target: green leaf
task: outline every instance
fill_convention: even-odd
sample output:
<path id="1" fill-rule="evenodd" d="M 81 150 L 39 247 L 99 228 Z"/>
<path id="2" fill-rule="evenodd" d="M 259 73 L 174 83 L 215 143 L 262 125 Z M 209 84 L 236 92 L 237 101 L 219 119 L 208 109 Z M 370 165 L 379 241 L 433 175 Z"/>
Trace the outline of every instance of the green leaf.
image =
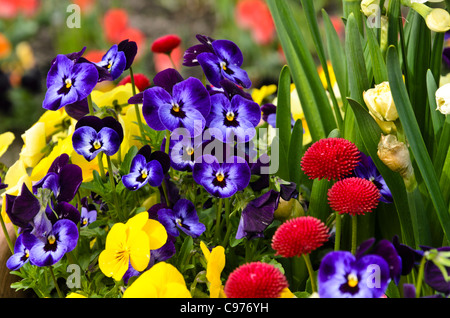
<path id="1" fill-rule="evenodd" d="M 379 45 L 373 30 L 372 28 L 367 28 L 366 31 L 370 55 L 372 60 L 372 64 L 373 72 L 375 80 L 375 84 L 378 84 L 388 80 L 386 65 Z"/>
<path id="2" fill-rule="evenodd" d="M 440 189 L 438 180 L 425 144 L 419 129 L 419 125 L 416 119 L 405 85 L 403 81 L 402 74 L 398 57 L 395 47 L 390 46 L 388 50 L 387 57 L 388 76 L 392 94 L 404 132 L 410 145 L 411 150 L 427 189 L 447 240 L 450 236 L 450 216 L 448 212 L 448 208 L 445 203 Z"/>
<path id="3" fill-rule="evenodd" d="M 281 162 L 278 172 L 279 177 L 285 180 L 289 180 L 289 166 L 283 164 L 288 162 L 287 161 L 291 135 L 291 111 L 290 88 L 291 80 L 289 68 L 288 66 L 284 66 L 281 71 L 278 86 L 276 114 L 276 126 L 280 149 L 280 156 L 284 156 L 286 158 L 279 158 L 286 162 Z"/>
<path id="4" fill-rule="evenodd" d="M 403 180 L 399 174 L 392 171 L 380 160 L 377 153 L 378 149 L 378 145 L 382 131 L 381 129 L 366 109 L 356 101 L 348 98 L 349 104 L 352 108 L 355 115 L 357 125 L 360 127 L 360 135 L 369 155 L 380 173 L 383 177 L 387 185 L 391 192 L 401 225 L 402 235 L 403 242 L 410 246 L 416 246 L 413 231 L 413 227 L 411 217 L 409 210 L 408 200 L 405 187 Z"/>
<path id="5" fill-rule="evenodd" d="M 295 182 L 298 187 L 301 183 L 301 181 L 303 174 L 301 167 L 301 160 L 303 156 L 304 151 L 303 150 L 303 129 L 302 122 L 300 119 L 295 122 L 294 127 L 292 131 L 291 141 L 290 141 L 288 162 L 289 170 L 289 182 Z"/>
<path id="6" fill-rule="evenodd" d="M 437 85 L 431 70 L 428 70 L 427 75 L 427 88 L 429 108 L 431 118 L 433 127 L 435 141 L 437 141 L 443 126 L 444 118 L 442 114 L 436 110 L 437 108 L 435 94 L 437 89 Z"/>

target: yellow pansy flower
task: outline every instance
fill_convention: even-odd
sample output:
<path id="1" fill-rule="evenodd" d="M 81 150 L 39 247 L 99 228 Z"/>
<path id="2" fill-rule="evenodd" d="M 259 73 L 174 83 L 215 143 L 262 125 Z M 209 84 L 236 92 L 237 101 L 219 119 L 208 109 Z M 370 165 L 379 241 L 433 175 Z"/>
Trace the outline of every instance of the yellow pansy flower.
<path id="1" fill-rule="evenodd" d="M 142 212 L 132 218 L 126 223 L 117 223 L 113 225 L 107 236 L 105 249 L 100 253 L 99 260 L 99 266 L 101 270 L 107 277 L 111 277 L 117 281 L 121 280 L 128 269 L 130 263 L 136 271 L 143 271 L 147 267 L 150 260 L 150 250 L 159 248 L 167 241 L 167 233 L 162 225 L 158 221 L 148 219 L 148 212 Z"/>
<path id="2" fill-rule="evenodd" d="M 173 265 L 163 262 L 159 262 L 151 267 L 150 269 L 139 276 L 125 291 L 122 298 L 191 298 L 191 294 L 187 288 L 185 281 L 181 273 Z"/>
<path id="3" fill-rule="evenodd" d="M 43 150 L 47 144 L 45 132 L 45 124 L 42 122 L 37 122 L 22 135 L 22 137 L 24 144 L 20 153 L 20 157 L 23 161 L 27 167 L 33 167 L 41 160 L 44 155 Z"/>
<path id="4" fill-rule="evenodd" d="M 116 87 L 108 91 L 93 90 L 91 94 L 93 103 L 95 103 L 99 107 L 111 107 L 116 103 L 120 105 L 128 104 L 128 99 L 133 96 L 131 83 L 126 83 L 128 84 L 122 85 L 116 86 Z M 136 89 L 138 94 L 139 90 Z"/>
<path id="5" fill-rule="evenodd" d="M 264 99 L 270 96 L 276 92 L 277 91 L 277 87 L 274 83 L 270 85 L 265 85 L 259 88 L 260 89 L 254 88 L 251 93 L 251 94 L 253 101 L 257 103 L 259 105 L 261 105 Z"/>
<path id="6" fill-rule="evenodd" d="M 48 110 L 43 113 L 37 122 L 40 123 L 44 123 L 45 127 L 45 135 L 47 138 L 54 134 L 55 132 L 61 128 L 62 127 L 58 127 L 68 116 L 64 109 L 65 108 L 59 108 L 61 109 L 55 111 L 51 110 Z"/>
<path id="7" fill-rule="evenodd" d="M 217 246 L 212 249 L 211 253 L 203 241 L 201 241 L 200 246 L 203 253 L 207 262 L 206 277 L 209 283 L 210 298 L 225 298 L 224 289 L 220 277 L 223 270 L 225 266 L 225 249 L 221 246 Z"/>
<path id="8" fill-rule="evenodd" d="M 9 132 L 7 132 L 0 134 L 0 158 L 5 153 L 14 140 L 15 139 L 15 135 L 11 132 L 7 131 Z"/>

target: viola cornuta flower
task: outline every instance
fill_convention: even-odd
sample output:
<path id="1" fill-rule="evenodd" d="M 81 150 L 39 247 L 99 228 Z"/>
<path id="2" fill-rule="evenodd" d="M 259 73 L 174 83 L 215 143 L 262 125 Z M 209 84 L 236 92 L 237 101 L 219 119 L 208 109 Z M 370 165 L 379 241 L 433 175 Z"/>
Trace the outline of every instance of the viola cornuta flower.
<path id="1" fill-rule="evenodd" d="M 246 71 L 241 68 L 243 61 L 243 55 L 238 46 L 230 40 L 214 40 L 211 44 L 214 53 L 208 52 L 200 53 L 197 57 L 198 62 L 204 71 L 206 77 L 213 86 L 221 88 L 220 81 L 224 79 L 228 79 L 237 84 L 245 88 L 251 87 L 251 82 Z"/>
<path id="2" fill-rule="evenodd" d="M 236 138 L 238 142 L 248 142 L 255 136 L 256 132 L 255 127 L 259 124 L 261 117 L 261 111 L 259 105 L 256 103 L 239 95 L 234 95 L 230 101 L 224 94 L 215 94 L 211 96 L 211 112 L 206 120 L 206 124 L 211 135 L 224 142 L 234 142 Z"/>
<path id="3" fill-rule="evenodd" d="M 138 153 L 133 159 L 131 163 L 130 169 L 130 173 L 126 175 L 122 176 L 122 181 L 126 188 L 133 191 L 139 189 L 148 183 L 153 187 L 158 187 L 162 183 L 164 176 L 163 168 L 158 160 L 149 160 L 142 154 Z"/>
<path id="4" fill-rule="evenodd" d="M 111 74 L 111 80 L 117 79 L 124 71 L 127 64 L 126 56 L 124 52 L 118 50 L 118 45 L 116 44 L 110 48 L 102 58 L 101 62 L 96 63 L 96 65 L 105 69 Z"/>
<path id="5" fill-rule="evenodd" d="M 184 128 L 194 137 L 202 133 L 206 123 L 205 119 L 208 115 L 211 107 L 209 94 L 201 81 L 192 77 L 172 85 L 171 92 L 159 86 L 152 87 L 144 91 L 143 96 L 143 103 L 142 110 L 144 118 L 148 125 L 153 129 L 158 131 L 165 130 L 173 131 L 179 128 Z"/>
<path id="6" fill-rule="evenodd" d="M 351 253 L 347 251 L 333 251 L 324 256 L 321 262 L 318 274 L 318 293 L 321 298 L 379 298 L 383 296 L 390 281 L 390 276 L 389 265 L 381 256 L 369 254 L 359 258 L 357 258 Z"/>
<path id="7" fill-rule="evenodd" d="M 10 270 L 17 270 L 22 267 L 25 263 L 29 262 L 29 258 L 30 254 L 29 247 L 25 246 L 23 240 L 23 236 L 22 234 L 17 237 L 17 238 L 15 242 L 14 249 L 14 254 L 7 260 L 6 265 Z"/>
<path id="8" fill-rule="evenodd" d="M 5 203 L 6 212 L 11 222 L 17 226 L 24 228 L 28 226 L 35 216 L 39 213 L 40 209 L 40 203 L 39 201 L 28 188 L 25 183 L 22 186 L 20 196 L 14 196 L 6 193 L 6 205 Z"/>
<path id="9" fill-rule="evenodd" d="M 55 59 L 47 75 L 47 91 L 42 105 L 44 109 L 52 110 L 56 110 L 62 107 L 85 99 L 92 91 L 96 85 L 99 77 L 98 71 L 94 65 L 89 63 L 78 63 L 64 55 L 58 55 Z"/>
<path id="10" fill-rule="evenodd" d="M 95 116 L 85 116 L 77 122 L 72 138 L 73 146 L 74 150 L 88 161 L 92 160 L 101 152 L 105 153 L 106 155 L 111 156 L 117 152 L 123 139 L 123 129 L 120 123 L 112 117 L 109 116 L 102 119 Z"/>
<path id="11" fill-rule="evenodd" d="M 45 177 L 33 185 L 33 191 L 36 195 L 39 188 L 46 188 L 51 190 L 57 201 L 62 201 L 69 202 L 73 200 L 83 180 L 82 173 L 82 169 L 77 165 L 69 163 L 69 156 L 64 153 L 54 160 Z"/>
<path id="12" fill-rule="evenodd" d="M 199 41 L 202 44 L 198 44 L 188 48 L 185 52 L 183 58 L 184 59 L 183 64 L 185 66 L 191 67 L 200 65 L 197 58 L 198 55 L 204 52 L 214 53 L 214 50 L 212 46 L 213 39 L 207 36 L 197 34 L 196 37 Z"/>
<path id="13" fill-rule="evenodd" d="M 206 229 L 205 225 L 199 222 L 199 218 L 196 210 L 194 204 L 190 201 L 186 199 L 181 199 L 174 205 L 173 209 L 162 209 L 158 211 L 158 219 L 165 227 L 169 235 L 175 236 L 179 236 L 179 230 L 183 231 L 186 234 L 195 238 L 200 236 Z"/>
<path id="14" fill-rule="evenodd" d="M 93 204 L 87 204 L 81 207 L 81 214 L 80 225 L 81 227 L 85 227 L 97 220 L 97 210 Z"/>
<path id="15" fill-rule="evenodd" d="M 24 246 L 32 246 L 29 253 L 30 260 L 34 265 L 41 266 L 49 266 L 56 263 L 67 253 L 71 251 L 76 247 L 79 236 L 77 226 L 75 223 L 67 219 L 59 219 L 52 227 L 51 231 L 42 236 L 36 236 L 28 232 L 23 233 Z"/>
<path id="16" fill-rule="evenodd" d="M 244 159 L 235 156 L 227 158 L 223 163 L 219 163 L 216 157 L 209 155 L 203 155 L 198 162 L 195 163 L 193 170 L 193 177 L 196 182 L 204 187 L 208 193 L 216 197 L 223 198 L 231 197 L 233 195 L 238 191 L 245 189 L 248 185 L 251 177 L 251 172 L 247 163 Z"/>

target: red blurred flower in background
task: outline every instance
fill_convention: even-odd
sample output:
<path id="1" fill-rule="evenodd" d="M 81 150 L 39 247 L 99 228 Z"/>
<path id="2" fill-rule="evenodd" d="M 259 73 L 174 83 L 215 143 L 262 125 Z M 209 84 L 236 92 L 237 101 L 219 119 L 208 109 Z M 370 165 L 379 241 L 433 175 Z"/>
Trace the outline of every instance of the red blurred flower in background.
<path id="1" fill-rule="evenodd" d="M 235 16 L 237 24 L 242 28 L 251 30 L 254 41 L 258 44 L 265 45 L 271 43 L 275 36 L 275 27 L 269 8 L 263 0 L 239 0 L 236 7 Z"/>
<path id="2" fill-rule="evenodd" d="M 138 48 L 144 47 L 145 43 L 145 34 L 140 30 L 129 25 L 129 19 L 128 14 L 125 10 L 118 8 L 113 9 L 109 9 L 105 14 L 103 18 L 103 23 L 106 40 L 112 44 L 120 43 L 123 40 L 128 39 L 132 41 L 136 42 L 138 49 L 137 57 L 142 54 L 143 50 Z"/>
<path id="3" fill-rule="evenodd" d="M 151 46 L 151 51 L 154 53 L 153 58 L 155 66 L 155 70 L 159 72 L 168 68 L 178 69 L 181 67 L 182 59 L 184 52 L 180 49 L 181 39 L 178 35 L 174 34 L 169 34 L 160 37 L 154 40 Z"/>
<path id="4" fill-rule="evenodd" d="M 37 12 L 40 5 L 40 0 L 0 0 L 0 18 L 7 18 L 5 19 L 13 18 L 20 14 L 24 15 L 26 17 L 32 17 Z"/>

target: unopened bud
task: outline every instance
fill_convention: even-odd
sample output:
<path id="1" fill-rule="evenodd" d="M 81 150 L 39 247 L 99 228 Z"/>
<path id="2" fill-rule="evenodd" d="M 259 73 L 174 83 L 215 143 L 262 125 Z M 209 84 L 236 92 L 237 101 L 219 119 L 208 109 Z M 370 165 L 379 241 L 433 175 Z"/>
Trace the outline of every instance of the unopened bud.
<path id="1" fill-rule="evenodd" d="M 381 161 L 390 169 L 395 172 L 398 172 L 404 179 L 409 180 L 413 174 L 413 169 L 408 148 L 403 142 L 398 141 L 396 135 L 382 135 L 380 141 L 378 145 L 378 150 L 377 154 Z"/>
<path id="2" fill-rule="evenodd" d="M 437 110 L 441 112 L 441 113 L 445 115 L 450 114 L 450 83 L 449 83 L 442 86 L 436 91 L 435 95 L 437 107 L 436 111 Z"/>
<path id="3" fill-rule="evenodd" d="M 364 100 L 371 114 L 378 118 L 379 120 L 384 121 L 394 121 L 398 119 L 398 115 L 391 92 L 389 82 L 383 82 L 364 92 L 363 95 Z"/>
<path id="4" fill-rule="evenodd" d="M 292 218 L 302 216 L 304 215 L 304 210 L 302 206 L 298 200 L 294 198 L 288 201 L 283 200 L 281 197 L 278 206 L 278 207 L 274 212 L 274 217 L 279 220 L 283 221 Z"/>

